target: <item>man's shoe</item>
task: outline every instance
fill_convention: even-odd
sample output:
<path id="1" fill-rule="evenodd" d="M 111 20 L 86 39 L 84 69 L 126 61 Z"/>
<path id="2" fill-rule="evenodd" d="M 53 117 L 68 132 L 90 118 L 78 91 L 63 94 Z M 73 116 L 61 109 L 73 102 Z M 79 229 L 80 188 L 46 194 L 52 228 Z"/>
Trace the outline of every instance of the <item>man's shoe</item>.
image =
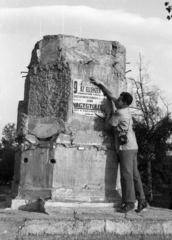
<path id="1" fill-rule="evenodd" d="M 136 211 L 138 213 L 139 213 L 144 209 L 148 207 L 148 203 L 145 201 L 146 202 L 138 203 L 138 207 Z"/>
<path id="2" fill-rule="evenodd" d="M 119 209 L 118 212 L 122 213 L 126 213 L 130 211 L 134 210 L 135 205 L 133 204 L 135 203 L 127 203 Z"/>

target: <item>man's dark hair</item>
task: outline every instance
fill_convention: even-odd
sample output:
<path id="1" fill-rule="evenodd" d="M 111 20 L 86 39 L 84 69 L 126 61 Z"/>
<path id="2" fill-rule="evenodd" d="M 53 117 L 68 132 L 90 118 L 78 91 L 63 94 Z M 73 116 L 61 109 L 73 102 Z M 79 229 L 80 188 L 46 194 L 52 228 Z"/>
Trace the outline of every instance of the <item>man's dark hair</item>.
<path id="1" fill-rule="evenodd" d="M 128 105 L 130 105 L 132 103 L 133 99 L 132 95 L 130 93 L 126 92 L 122 92 L 120 95 L 122 97 L 122 101 L 126 103 Z"/>

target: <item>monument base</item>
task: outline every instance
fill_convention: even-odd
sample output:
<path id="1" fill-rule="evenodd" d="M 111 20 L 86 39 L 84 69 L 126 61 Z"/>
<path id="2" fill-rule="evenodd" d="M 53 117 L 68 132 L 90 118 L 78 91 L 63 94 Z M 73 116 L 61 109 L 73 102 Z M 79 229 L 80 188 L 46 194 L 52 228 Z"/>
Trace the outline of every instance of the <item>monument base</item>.
<path id="1" fill-rule="evenodd" d="M 95 208 L 105 208 L 109 207 L 110 208 L 119 207 L 121 204 L 121 200 L 117 200 L 113 203 L 114 202 L 90 202 L 72 201 L 68 201 L 64 202 L 60 201 L 53 201 L 51 200 L 45 201 L 41 199 L 36 200 L 18 199 L 13 199 L 8 196 L 6 200 L 6 204 L 8 208 L 9 207 L 13 210 L 31 211 L 40 212 L 53 212 L 60 208 L 88 208 L 92 207 Z"/>

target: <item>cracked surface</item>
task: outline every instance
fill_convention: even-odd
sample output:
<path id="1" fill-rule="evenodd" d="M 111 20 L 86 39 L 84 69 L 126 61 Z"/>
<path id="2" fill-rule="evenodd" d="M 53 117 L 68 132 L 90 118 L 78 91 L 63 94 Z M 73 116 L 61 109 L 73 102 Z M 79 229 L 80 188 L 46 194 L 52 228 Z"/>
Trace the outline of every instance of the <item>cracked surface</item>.
<path id="1" fill-rule="evenodd" d="M 125 48 L 119 42 L 77 38 L 72 36 L 60 35 L 54 35 L 52 36 L 46 36 L 36 44 L 33 50 L 25 85 L 24 101 L 19 103 L 18 124 L 18 134 L 26 140 L 21 147 L 22 154 L 16 153 L 15 182 L 16 192 L 19 185 L 18 191 L 24 197 L 52 197 L 52 199 L 57 199 L 61 198 L 70 200 L 75 199 L 90 201 L 105 200 L 120 197 L 116 189 L 118 160 L 114 148 L 114 137 L 104 129 L 104 119 L 97 117 L 91 117 L 78 114 L 73 112 L 73 79 L 81 79 L 85 82 L 89 82 L 89 77 L 93 76 L 101 80 L 113 89 L 114 95 L 118 95 L 122 91 L 126 89 L 125 69 L 126 59 L 126 53 Z M 46 139 L 55 136 L 51 142 Z M 29 145 L 29 141 L 34 143 Z M 88 188 L 84 188 L 87 184 Z"/>
<path id="2" fill-rule="evenodd" d="M 115 239 L 140 240 L 171 239 L 172 231 L 171 232 L 172 220 L 172 215 L 169 209 L 151 208 L 151 207 L 139 214 L 138 214 L 133 211 L 128 213 L 126 218 L 124 218 L 124 214 L 116 212 L 114 208 L 92 208 L 86 207 L 74 208 L 62 207 L 60 208 L 50 208 L 46 209 L 46 213 L 19 211 L 13 211 L 8 209 L 0 211 L 0 227 L 1 229 L 0 238 L 11 240 L 13 235 L 13 239 L 80 239 Z"/>

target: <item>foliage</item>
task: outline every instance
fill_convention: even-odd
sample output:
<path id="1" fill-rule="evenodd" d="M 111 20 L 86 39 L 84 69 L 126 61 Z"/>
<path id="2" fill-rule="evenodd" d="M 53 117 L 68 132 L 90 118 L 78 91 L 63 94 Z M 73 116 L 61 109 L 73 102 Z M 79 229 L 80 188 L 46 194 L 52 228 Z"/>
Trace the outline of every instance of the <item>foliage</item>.
<path id="1" fill-rule="evenodd" d="M 0 152 L 0 185 L 7 185 L 11 184 L 11 182 L 13 178 L 14 171 L 14 167 L 15 153 L 13 149 L 6 148 L 2 149 L 1 147 Z"/>
<path id="2" fill-rule="evenodd" d="M 167 156 L 167 152 L 171 150 L 171 143 L 167 141 L 172 133 L 172 122 L 168 115 L 167 117 L 163 118 L 162 122 L 156 126 L 156 127 L 149 130 L 146 125 L 136 120 L 134 120 L 135 130 L 138 142 L 139 148 L 139 169 L 142 173 L 142 177 L 145 184 L 147 185 L 148 184 L 147 173 L 147 162 L 149 159 L 152 163 L 152 167 L 151 171 L 152 175 L 152 183 L 153 187 L 155 190 L 159 189 L 163 190 L 162 185 L 170 191 L 169 188 L 170 189 L 172 183 L 172 179 L 171 172 L 169 171 L 172 167 L 172 162 L 170 162 L 168 157 Z"/>
<path id="3" fill-rule="evenodd" d="M 168 13 L 170 14 L 168 15 L 167 18 L 169 21 L 172 17 L 172 15 L 170 15 L 171 11 L 172 13 L 172 6 L 168 3 L 170 2 L 165 2 L 164 4 Z"/>
<path id="4" fill-rule="evenodd" d="M 8 125 L 7 123 L 3 129 L 2 134 L 3 136 L 1 140 L 2 141 L 2 145 L 7 148 L 14 148 L 15 146 L 16 130 L 15 123 L 8 123 Z"/>
<path id="5" fill-rule="evenodd" d="M 0 185 L 7 185 L 11 183 L 13 177 L 14 171 L 15 152 L 15 143 L 16 131 L 15 124 L 13 123 L 8 123 L 4 128 L 2 134 L 3 136 L 1 140 L 2 142 L 0 149 Z"/>
<path id="6" fill-rule="evenodd" d="M 159 192 L 163 194 L 172 194 L 172 173 L 171 175 L 172 169 L 172 160 L 170 156 L 165 156 L 164 155 L 163 160 L 159 158 L 156 159 L 154 164 L 152 165 L 153 179 L 154 179 L 153 184 L 154 190 L 155 192 Z"/>
<path id="7" fill-rule="evenodd" d="M 130 78 L 133 85 L 135 99 L 135 103 L 133 107 L 136 111 L 134 115 L 134 126 L 138 142 L 139 148 L 139 168 L 144 182 L 148 188 L 148 196 L 149 202 L 153 202 L 153 188 L 157 186 L 158 182 L 163 182 L 162 172 L 158 175 L 156 171 L 158 165 L 160 169 L 164 169 L 163 165 L 167 164 L 165 161 L 166 157 L 166 153 L 171 149 L 171 145 L 168 140 L 172 133 L 172 122 L 170 118 L 169 106 L 162 97 L 159 88 L 150 84 L 150 78 L 144 63 L 141 55 L 139 55 L 139 60 L 138 64 L 139 74 L 137 79 Z M 165 106 L 166 110 L 164 112 L 159 106 L 159 100 L 161 99 L 164 106 Z M 157 181 L 156 177 L 161 178 Z"/>

